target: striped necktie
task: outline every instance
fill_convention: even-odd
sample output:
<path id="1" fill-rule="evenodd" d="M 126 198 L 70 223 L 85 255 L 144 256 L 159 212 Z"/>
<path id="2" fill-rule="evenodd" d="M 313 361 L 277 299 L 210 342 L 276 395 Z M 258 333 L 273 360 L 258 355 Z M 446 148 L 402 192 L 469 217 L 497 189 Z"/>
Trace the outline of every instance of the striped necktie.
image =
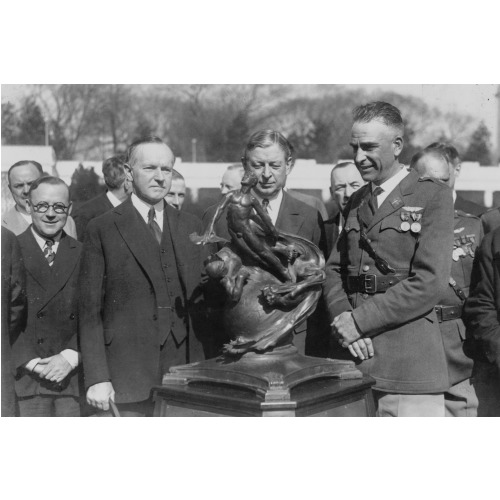
<path id="1" fill-rule="evenodd" d="M 55 254 L 53 250 L 53 246 L 54 242 L 52 239 L 47 239 L 45 243 L 45 246 L 43 251 L 44 253 L 45 258 L 46 258 L 49 265 L 51 267 L 55 258 Z"/>
<path id="2" fill-rule="evenodd" d="M 156 217 L 155 211 L 154 207 L 151 207 L 148 213 L 148 225 L 153 235 L 159 244 L 161 244 L 162 236 L 162 231 L 159 226 L 155 219 Z"/>
<path id="3" fill-rule="evenodd" d="M 269 203 L 269 199 L 266 198 L 262 199 L 262 200 L 261 204 L 265 212 L 265 213 L 269 215 L 269 211 L 268 209 Z"/>

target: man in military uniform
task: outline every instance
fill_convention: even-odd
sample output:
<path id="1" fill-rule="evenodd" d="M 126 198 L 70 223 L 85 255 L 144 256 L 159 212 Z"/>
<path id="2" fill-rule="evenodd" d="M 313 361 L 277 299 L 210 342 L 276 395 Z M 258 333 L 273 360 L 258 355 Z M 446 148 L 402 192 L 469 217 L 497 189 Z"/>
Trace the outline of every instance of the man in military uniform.
<path id="1" fill-rule="evenodd" d="M 421 179 L 416 172 L 407 170 L 398 160 L 403 148 L 404 127 L 400 111 L 389 103 L 375 102 L 355 108 L 350 144 L 354 152 L 354 160 L 366 185 L 354 193 L 345 211 L 346 223 L 326 266 L 325 294 L 334 335 L 358 362 L 358 369 L 376 380 L 374 391 L 378 416 L 445 416 L 444 393 L 449 387 L 447 364 L 435 308 L 447 288 L 451 265 L 449 257 L 453 248 L 453 213 L 452 192 L 448 187 L 431 179 Z"/>
<path id="2" fill-rule="evenodd" d="M 469 291 L 474 255 L 482 237 L 482 231 L 480 219 L 472 214 L 466 213 L 455 206 L 454 215 L 454 247 L 451 255 L 452 267 L 447 290 L 435 308 L 443 338 L 448 365 L 448 370 L 451 386 L 449 390 L 445 392 L 445 400 L 446 416 L 453 417 L 467 416 L 472 417 L 477 416 L 478 400 L 475 390 L 471 382 L 473 366 L 473 347 L 470 340 L 466 339 L 465 326 L 461 318 L 463 306 Z M 438 150 L 433 148 L 424 150 L 412 159 L 411 168 L 416 170 L 422 177 L 431 177 L 441 181 L 453 189 L 455 182 L 455 170 L 452 163 Z"/>

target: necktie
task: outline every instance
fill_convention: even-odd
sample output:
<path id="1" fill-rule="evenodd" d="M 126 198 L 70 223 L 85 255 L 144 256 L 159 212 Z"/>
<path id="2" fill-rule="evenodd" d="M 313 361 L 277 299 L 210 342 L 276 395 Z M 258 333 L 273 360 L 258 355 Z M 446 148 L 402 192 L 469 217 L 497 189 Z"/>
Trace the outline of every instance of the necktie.
<path id="1" fill-rule="evenodd" d="M 47 239 L 45 243 L 44 254 L 50 267 L 52 265 L 55 258 L 55 254 L 52 247 L 53 247 L 54 241 L 50 239 Z"/>
<path id="2" fill-rule="evenodd" d="M 154 207 L 151 207 L 148 213 L 148 225 L 150 229 L 158 243 L 159 244 L 161 244 L 162 234 L 162 232 L 158 224 L 155 219 L 155 212 Z"/>
<path id="3" fill-rule="evenodd" d="M 373 215 L 375 213 L 378 208 L 378 203 L 377 198 L 383 191 L 383 190 L 380 186 L 376 186 L 373 190 L 371 195 L 368 201 L 368 205 Z"/>
<path id="4" fill-rule="evenodd" d="M 269 203 L 269 199 L 264 198 L 261 203 L 262 206 L 265 212 L 265 213 L 269 215 L 269 211 L 268 209 Z"/>

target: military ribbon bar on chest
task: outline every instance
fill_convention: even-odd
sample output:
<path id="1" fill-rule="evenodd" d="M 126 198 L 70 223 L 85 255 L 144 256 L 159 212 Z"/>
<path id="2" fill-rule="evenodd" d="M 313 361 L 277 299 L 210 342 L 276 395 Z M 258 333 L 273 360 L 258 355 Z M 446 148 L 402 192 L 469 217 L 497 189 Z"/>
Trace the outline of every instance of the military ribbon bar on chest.
<path id="1" fill-rule="evenodd" d="M 410 231 L 415 234 L 420 233 L 422 228 L 421 223 L 422 217 L 423 207 L 411 207 L 407 206 L 403 207 L 400 216 L 402 222 L 400 226 L 401 231 L 406 232 Z"/>

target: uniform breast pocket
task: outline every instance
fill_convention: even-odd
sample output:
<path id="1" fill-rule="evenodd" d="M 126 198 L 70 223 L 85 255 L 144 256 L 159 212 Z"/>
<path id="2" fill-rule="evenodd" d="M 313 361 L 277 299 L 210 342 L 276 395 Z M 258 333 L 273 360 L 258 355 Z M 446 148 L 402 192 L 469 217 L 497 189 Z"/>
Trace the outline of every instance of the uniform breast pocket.
<path id="1" fill-rule="evenodd" d="M 348 217 L 345 224 L 344 229 L 345 232 L 355 231 L 359 232 L 360 231 L 360 227 L 358 219 L 354 216 L 349 216 L 351 217 Z"/>
<path id="2" fill-rule="evenodd" d="M 404 221 L 402 221 L 399 215 L 394 215 L 387 217 L 382 220 L 381 223 L 380 231 L 389 230 L 393 230 L 398 232 L 399 233 L 406 232 L 404 231 L 403 230 L 402 225 Z"/>

